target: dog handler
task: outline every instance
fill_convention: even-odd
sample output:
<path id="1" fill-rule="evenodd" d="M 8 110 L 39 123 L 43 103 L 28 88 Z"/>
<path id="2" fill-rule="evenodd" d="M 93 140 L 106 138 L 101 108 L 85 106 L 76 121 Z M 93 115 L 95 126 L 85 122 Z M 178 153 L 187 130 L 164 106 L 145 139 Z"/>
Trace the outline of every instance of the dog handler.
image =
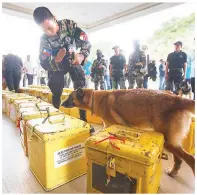
<path id="1" fill-rule="evenodd" d="M 40 63 L 43 68 L 48 71 L 50 76 L 49 80 L 48 85 L 53 95 L 52 98 L 52 103 L 54 107 L 59 108 L 61 102 L 60 98 L 64 87 L 64 75 L 69 72 L 75 89 L 79 87 L 83 88 L 85 85 L 85 75 L 81 65 L 83 65 L 86 57 L 89 55 L 90 51 L 91 45 L 88 40 L 86 33 L 79 28 L 75 22 L 70 20 L 64 19 L 58 21 L 47 7 L 39 7 L 34 10 L 33 16 L 36 23 L 41 27 L 44 32 L 41 38 L 40 47 Z M 80 119 L 86 121 L 86 113 L 84 110 L 80 110 Z M 80 48 L 80 52 L 78 53 L 74 50 Z"/>
<path id="2" fill-rule="evenodd" d="M 175 87 L 175 89 L 174 93 L 178 95 L 178 93 L 180 89 L 180 84 L 185 78 L 186 67 L 187 59 L 187 54 L 181 50 L 183 45 L 182 42 L 178 41 L 179 42 L 174 43 L 175 47 L 175 51 L 169 54 L 167 58 L 166 71 L 165 70 L 166 84 L 166 89 L 164 90 L 169 90 L 173 91 L 173 83 Z"/>

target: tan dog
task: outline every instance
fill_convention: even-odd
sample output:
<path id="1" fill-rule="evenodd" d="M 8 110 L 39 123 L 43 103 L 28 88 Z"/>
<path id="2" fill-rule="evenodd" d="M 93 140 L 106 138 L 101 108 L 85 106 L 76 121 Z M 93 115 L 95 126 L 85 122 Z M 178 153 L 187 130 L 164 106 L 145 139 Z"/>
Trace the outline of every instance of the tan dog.
<path id="1" fill-rule="evenodd" d="M 102 118 L 107 126 L 115 124 L 144 128 L 145 129 L 152 127 L 156 131 L 164 134 L 165 140 L 165 148 L 174 155 L 174 165 L 171 169 L 167 169 L 166 173 L 172 176 L 177 174 L 183 160 L 191 167 L 194 174 L 195 174 L 195 158 L 182 149 L 181 145 L 188 132 L 190 127 L 191 119 L 195 112 L 195 101 L 182 98 L 172 93 L 153 90 L 141 89 L 124 90 L 104 91 L 95 91 L 91 89 L 78 89 L 69 95 L 69 98 L 61 105 L 68 108 L 75 106 L 87 110 L 92 110 L 93 113 Z"/>

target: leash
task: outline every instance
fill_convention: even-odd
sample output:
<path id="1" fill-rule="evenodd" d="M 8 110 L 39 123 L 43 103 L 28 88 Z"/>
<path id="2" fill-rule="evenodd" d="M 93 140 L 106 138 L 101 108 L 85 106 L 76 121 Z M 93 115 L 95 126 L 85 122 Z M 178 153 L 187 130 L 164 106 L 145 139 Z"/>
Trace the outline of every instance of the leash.
<path id="1" fill-rule="evenodd" d="M 127 139 L 121 136 L 119 136 L 115 134 L 108 132 L 109 136 L 105 138 L 103 138 L 103 139 L 96 142 L 95 141 L 95 145 L 107 140 L 109 140 L 109 142 L 112 146 L 113 147 L 119 150 L 121 149 L 115 145 L 112 141 L 113 140 L 118 140 L 123 142 L 124 144 L 126 140 Z"/>

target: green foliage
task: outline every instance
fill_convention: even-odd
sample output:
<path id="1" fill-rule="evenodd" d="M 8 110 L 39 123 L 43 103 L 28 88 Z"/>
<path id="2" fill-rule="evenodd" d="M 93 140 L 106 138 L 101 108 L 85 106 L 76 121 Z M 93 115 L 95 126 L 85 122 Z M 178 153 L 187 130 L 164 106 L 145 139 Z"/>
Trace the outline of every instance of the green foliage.
<path id="1" fill-rule="evenodd" d="M 183 43 L 183 50 L 187 52 L 193 49 L 193 39 L 195 36 L 195 14 L 193 13 L 187 17 L 173 18 L 172 18 L 168 21 L 163 23 L 159 29 L 155 31 L 152 37 L 147 40 L 144 44 L 148 46 L 150 55 L 150 58 L 155 60 L 157 61 L 161 59 L 162 57 L 165 61 L 166 59 L 168 54 L 173 51 L 174 48 L 173 43 L 176 41 L 182 41 Z M 96 57 L 96 51 L 97 49 L 101 49 L 107 58 L 111 57 L 114 53 L 113 52 L 112 47 L 117 44 L 117 43 L 109 41 L 102 41 L 102 37 L 99 37 L 100 41 L 96 42 L 89 41 L 92 43 L 92 47 L 90 57 L 89 55 L 89 60 L 93 61 Z"/>
<path id="2" fill-rule="evenodd" d="M 195 15 L 193 12 L 190 16 L 186 17 L 177 18 L 173 18 L 170 20 L 162 24 L 160 29 L 157 30 L 149 40 L 148 39 L 146 44 L 147 44 L 149 48 L 149 51 L 152 57 L 153 58 L 157 60 L 162 59 L 160 58 L 166 59 L 168 54 L 169 53 L 173 51 L 173 44 L 174 42 L 179 40 L 183 42 L 183 50 L 186 51 L 193 49 L 193 39 L 195 36 Z"/>

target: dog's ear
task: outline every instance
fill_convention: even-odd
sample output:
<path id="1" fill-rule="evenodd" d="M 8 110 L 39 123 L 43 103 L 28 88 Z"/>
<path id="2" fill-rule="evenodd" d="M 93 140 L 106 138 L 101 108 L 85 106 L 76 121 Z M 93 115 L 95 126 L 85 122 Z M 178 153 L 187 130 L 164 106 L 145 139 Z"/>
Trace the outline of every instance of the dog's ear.
<path id="1" fill-rule="evenodd" d="M 81 100 L 83 99 L 84 95 L 84 90 L 82 88 L 78 88 L 76 91 L 77 95 L 76 93 L 78 99 Z"/>

